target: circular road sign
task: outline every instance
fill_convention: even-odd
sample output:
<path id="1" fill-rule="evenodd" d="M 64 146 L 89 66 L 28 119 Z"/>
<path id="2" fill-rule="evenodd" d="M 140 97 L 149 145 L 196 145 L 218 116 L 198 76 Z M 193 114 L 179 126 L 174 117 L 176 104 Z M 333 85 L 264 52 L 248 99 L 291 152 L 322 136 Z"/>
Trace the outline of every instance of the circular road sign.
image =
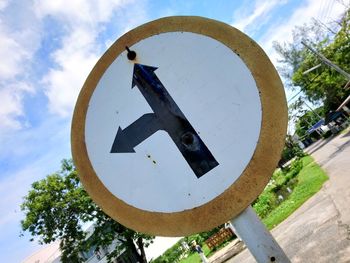
<path id="1" fill-rule="evenodd" d="M 117 40 L 100 59 L 88 77 L 77 100 L 72 123 L 72 152 L 82 183 L 95 202 L 111 217 L 128 227 L 141 232 L 166 236 L 182 236 L 210 229 L 236 216 L 254 200 L 267 184 L 279 158 L 284 142 L 287 120 L 287 111 L 283 86 L 275 69 L 263 50 L 250 38 L 233 27 L 217 21 L 198 17 L 167 17 L 145 24 L 130 31 Z"/>

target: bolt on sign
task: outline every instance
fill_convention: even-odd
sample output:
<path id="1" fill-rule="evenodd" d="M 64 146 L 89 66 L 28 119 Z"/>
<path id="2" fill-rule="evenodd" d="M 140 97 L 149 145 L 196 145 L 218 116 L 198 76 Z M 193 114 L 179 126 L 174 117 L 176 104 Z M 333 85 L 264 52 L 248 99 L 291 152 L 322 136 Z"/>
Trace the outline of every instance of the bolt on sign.
<path id="1" fill-rule="evenodd" d="M 82 183 L 95 202 L 109 215 L 117 221 L 132 229 L 150 234 L 168 236 L 182 236 L 210 229 L 236 216 L 254 200 L 266 185 L 280 156 L 284 142 L 287 120 L 285 96 L 282 84 L 274 67 L 262 49 L 250 38 L 235 28 L 220 22 L 204 18 L 183 16 L 162 18 L 133 29 L 118 39 L 99 60 L 88 77 L 77 100 L 72 123 L 72 152 Z"/>

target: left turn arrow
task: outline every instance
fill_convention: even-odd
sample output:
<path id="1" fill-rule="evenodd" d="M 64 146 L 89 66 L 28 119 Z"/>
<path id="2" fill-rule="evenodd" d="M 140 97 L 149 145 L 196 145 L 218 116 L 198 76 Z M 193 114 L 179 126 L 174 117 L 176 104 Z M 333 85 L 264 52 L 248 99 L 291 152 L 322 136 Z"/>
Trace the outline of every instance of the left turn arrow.
<path id="1" fill-rule="evenodd" d="M 142 142 L 156 132 L 161 129 L 162 129 L 161 124 L 156 117 L 155 113 L 147 113 L 142 116 L 134 122 L 124 129 L 119 127 L 116 135 L 110 153 L 135 153 L 134 147 Z"/>

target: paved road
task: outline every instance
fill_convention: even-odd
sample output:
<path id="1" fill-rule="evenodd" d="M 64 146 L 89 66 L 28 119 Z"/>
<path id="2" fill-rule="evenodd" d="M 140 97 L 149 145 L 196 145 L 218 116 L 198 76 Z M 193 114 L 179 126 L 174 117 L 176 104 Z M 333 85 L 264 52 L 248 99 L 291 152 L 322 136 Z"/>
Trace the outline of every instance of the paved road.
<path id="1" fill-rule="evenodd" d="M 350 130 L 349 132 L 327 140 L 319 141 L 305 150 L 312 155 L 315 159 L 326 171 L 330 178 L 324 185 L 321 190 L 306 202 L 287 219 L 274 229 L 272 233 L 293 263 L 296 262 L 318 263 L 329 262 L 335 263 L 350 262 Z M 247 249 L 241 253 L 225 262 L 231 263 L 246 263 L 255 261 Z"/>

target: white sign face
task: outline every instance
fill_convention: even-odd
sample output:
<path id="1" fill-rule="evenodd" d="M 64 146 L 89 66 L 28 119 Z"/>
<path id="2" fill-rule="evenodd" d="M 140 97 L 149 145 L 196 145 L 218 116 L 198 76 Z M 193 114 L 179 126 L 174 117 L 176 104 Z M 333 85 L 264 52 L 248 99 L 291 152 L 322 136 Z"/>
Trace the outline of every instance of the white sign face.
<path id="1" fill-rule="evenodd" d="M 262 108 L 258 89 L 251 72 L 239 56 L 221 42 L 207 36 L 189 32 L 167 32 L 148 37 L 128 47 L 137 53 L 136 61 L 132 61 L 127 58 L 127 51 L 120 54 L 109 66 L 100 79 L 92 95 L 87 109 L 85 125 L 85 141 L 88 157 L 94 170 L 105 187 L 115 196 L 129 205 L 142 210 L 169 213 L 185 211 L 205 204 L 221 194 L 237 180 L 251 160 L 259 139 L 262 117 Z M 203 154 L 195 158 L 184 151 L 198 146 Z M 152 87 L 160 92 L 149 92 Z M 202 159 L 207 160 L 203 165 Z"/>

